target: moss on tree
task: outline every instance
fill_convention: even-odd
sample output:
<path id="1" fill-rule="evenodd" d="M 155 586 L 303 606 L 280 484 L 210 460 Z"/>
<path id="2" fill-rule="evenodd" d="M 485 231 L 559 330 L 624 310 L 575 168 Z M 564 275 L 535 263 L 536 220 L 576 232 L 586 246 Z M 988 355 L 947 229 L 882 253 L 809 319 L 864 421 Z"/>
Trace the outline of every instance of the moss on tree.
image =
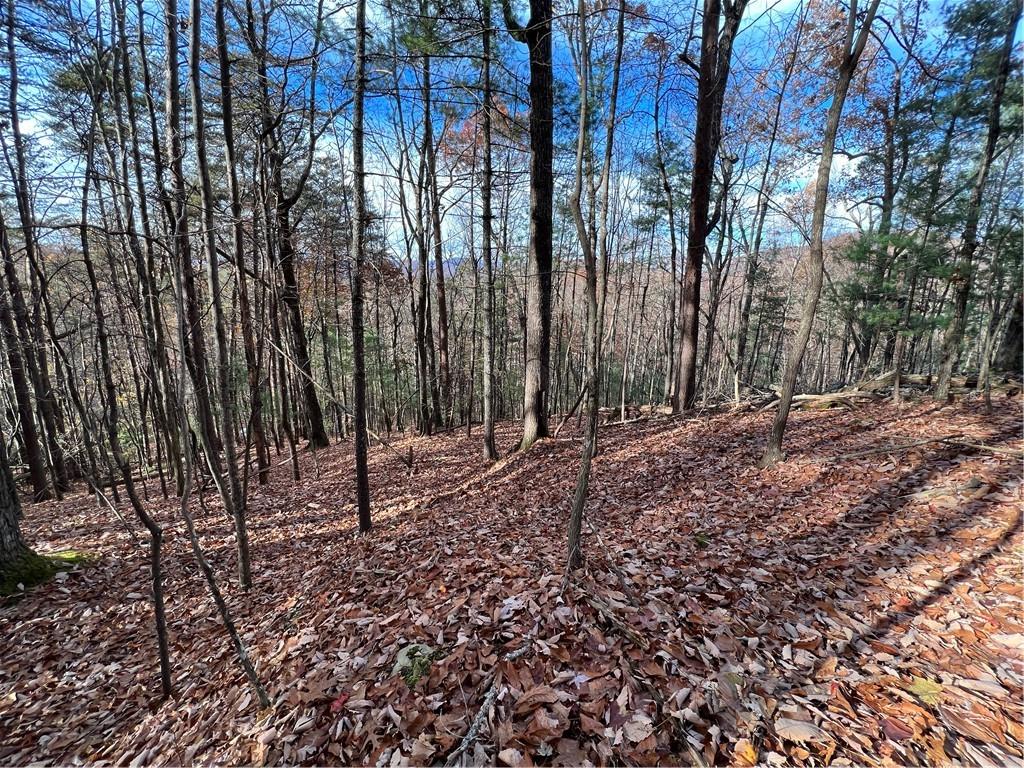
<path id="1" fill-rule="evenodd" d="M 47 556 L 37 554 L 27 547 L 23 553 L 4 566 L 0 566 L 0 596 L 16 595 L 47 581 L 59 572 L 77 566 L 87 565 L 96 561 L 96 556 L 91 554 L 74 550 L 63 551 Z"/>
<path id="2" fill-rule="evenodd" d="M 54 561 L 49 558 L 37 554 L 26 548 L 22 554 L 15 557 L 11 561 L 0 567 L 0 596 L 6 596 L 16 594 L 48 580 L 59 570 Z"/>

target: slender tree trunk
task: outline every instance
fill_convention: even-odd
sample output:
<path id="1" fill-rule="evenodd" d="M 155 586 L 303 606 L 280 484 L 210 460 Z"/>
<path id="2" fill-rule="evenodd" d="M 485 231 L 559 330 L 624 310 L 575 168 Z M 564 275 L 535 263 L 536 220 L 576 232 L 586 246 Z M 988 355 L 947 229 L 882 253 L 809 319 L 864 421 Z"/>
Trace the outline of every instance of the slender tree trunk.
<path id="1" fill-rule="evenodd" d="M 97 121 L 99 94 L 91 93 L 93 112 L 87 138 L 85 178 L 82 189 L 80 232 L 80 244 L 90 290 L 104 397 L 106 433 L 113 464 L 118 470 L 133 509 L 150 536 L 150 567 L 162 692 L 165 699 L 172 694 L 171 670 L 164 601 L 161 557 L 163 530 L 146 510 L 136 492 L 131 468 L 121 449 L 117 392 L 110 362 L 111 358 L 99 285 L 92 259 L 88 229 L 88 189 L 93 180 L 93 144 Z"/>
<path id="2" fill-rule="evenodd" d="M 187 200 L 188 188 L 184 170 L 179 77 L 177 58 L 179 47 L 178 29 L 179 24 L 177 0 L 165 0 L 164 19 L 167 65 L 165 69 L 167 157 L 167 164 L 171 172 L 172 251 L 174 255 L 174 269 L 182 273 L 185 307 L 188 323 L 188 346 L 181 352 L 185 356 L 193 386 L 202 434 L 212 437 L 218 435 L 210 400 L 206 348 L 202 323 L 202 315 L 195 283 L 189 233 Z M 216 443 L 208 454 L 216 457 Z"/>
<path id="3" fill-rule="evenodd" d="M 673 191 L 665 160 L 665 153 L 660 125 L 660 111 L 662 87 L 664 77 L 668 49 L 659 55 L 653 107 L 653 124 L 655 148 L 655 159 L 657 164 L 666 206 L 670 251 L 670 285 L 666 331 L 666 355 L 664 397 L 665 402 L 675 403 L 677 399 L 675 369 L 675 333 L 677 308 L 678 270 L 678 246 L 677 242 Z"/>
<path id="4" fill-rule="evenodd" d="M 353 203 L 351 249 L 351 308 L 353 345 L 354 431 L 358 517 L 360 531 L 367 532 L 371 528 L 369 479 L 368 474 L 368 444 L 366 402 L 366 379 L 363 320 L 363 286 L 364 242 L 366 219 L 364 153 L 364 103 L 366 83 L 365 60 L 366 18 L 366 0 L 356 0 L 355 77 L 353 96 L 352 138 L 353 158 Z"/>
<path id="5" fill-rule="evenodd" d="M 441 202 L 437 183 L 436 150 L 433 139 L 431 74 L 430 57 L 425 55 L 423 84 L 424 102 L 424 150 L 426 154 L 428 190 L 435 273 L 438 330 L 437 335 L 437 361 L 441 407 L 436 410 L 435 419 L 439 427 L 444 425 L 443 412 L 452 405 L 452 391 L 449 356 L 449 323 L 440 210 Z"/>
<path id="6" fill-rule="evenodd" d="M 247 373 L 249 397 L 249 414 L 247 426 L 256 455 L 259 485 L 268 484 L 270 462 L 263 422 L 259 364 L 254 333 L 246 266 L 241 196 L 236 158 L 231 64 L 223 0 L 215 0 L 215 13 L 222 115 L 228 192 L 230 200 L 232 243 L 232 252 L 238 296 L 238 305 Z"/>
<path id="7" fill-rule="evenodd" d="M 491 0 L 480 0 L 482 12 L 482 42 L 483 50 L 482 73 L 483 100 L 482 119 L 483 145 L 483 177 L 481 181 L 481 205 L 482 245 L 485 279 L 483 399 L 483 449 L 485 458 L 490 461 L 498 459 L 495 441 L 495 407 L 494 378 L 495 356 L 495 283 L 492 244 L 492 228 L 493 224 L 491 195 L 493 182 L 492 153 L 492 120 L 491 65 Z"/>
<path id="8" fill-rule="evenodd" d="M 38 298 L 32 295 L 34 317 L 31 323 L 17 279 L 13 271 L 7 271 L 13 309 L 23 344 L 23 360 L 35 393 L 47 454 L 53 474 L 53 487 L 59 498 L 68 481 L 63 452 L 57 440 L 61 421 L 56 393 L 51 384 Z M 32 267 L 38 267 L 36 233 L 32 196 L 29 185 L 25 144 L 20 125 L 19 98 L 19 71 L 15 41 L 16 9 L 14 0 L 8 0 L 6 8 L 6 47 L 8 70 L 8 126 L 13 140 L 15 157 L 13 165 L 15 194 L 27 260 Z M 8 147 L 4 142 L 4 151 L 6 156 Z"/>
<path id="9" fill-rule="evenodd" d="M 956 359 L 966 327 L 967 311 L 973 280 L 973 258 L 978 246 L 978 227 L 986 183 L 1000 132 L 1000 121 L 1002 102 L 1010 70 L 1014 36 L 1021 13 L 1021 4 L 1015 1 L 1010 4 L 1011 10 L 989 108 L 986 143 L 976 169 L 971 198 L 968 204 L 964 229 L 961 239 L 953 281 L 955 285 L 953 319 L 943 339 L 936 394 L 936 399 L 945 400 L 949 398 L 950 383 Z"/>
<path id="10" fill-rule="evenodd" d="M 46 578 L 53 573 L 53 567 L 46 559 L 38 555 L 27 545 L 21 532 L 20 523 L 22 516 L 22 508 L 18 497 L 16 484 L 11 470 L 4 440 L 0 439 L 0 596 L 17 591 L 20 586 L 25 588 Z"/>
<path id="11" fill-rule="evenodd" d="M 588 143 L 590 43 L 587 38 L 587 21 L 585 0 L 579 0 L 578 7 L 579 55 L 578 65 L 580 102 L 575 170 L 575 184 L 569 203 L 573 216 L 585 267 L 585 297 L 587 322 L 585 346 L 586 392 L 586 420 L 580 466 L 570 514 L 567 544 L 569 571 L 584 564 L 581 537 L 584 508 L 586 501 L 596 437 L 599 402 L 598 336 L 599 332 L 597 289 L 597 261 L 581 206 L 585 154 L 589 149 Z"/>
<path id="12" fill-rule="evenodd" d="M 847 21 L 845 54 L 839 69 L 824 127 L 822 150 L 816 181 L 811 236 L 808 261 L 809 283 L 799 326 L 785 370 L 778 407 L 765 453 L 761 461 L 763 467 L 773 464 L 782 459 L 782 442 L 800 368 L 810 336 L 822 288 L 824 267 L 823 242 L 825 217 L 832 160 L 844 103 L 861 54 L 865 46 L 880 0 L 870 0 L 858 32 L 857 0 L 851 0 Z"/>
<path id="13" fill-rule="evenodd" d="M 1008 314 L 1008 318 L 1000 345 L 996 353 L 993 365 L 997 371 L 1020 372 L 1022 365 L 1022 352 L 1024 336 L 1024 295 L 1019 290 L 1012 302 L 1012 306 Z"/>
<path id="14" fill-rule="evenodd" d="M 322 448 L 330 445 L 324 424 L 323 413 L 316 391 L 304 322 L 302 316 L 297 277 L 295 271 L 295 248 L 291 217 L 291 206 L 288 201 L 279 199 L 276 211 L 278 234 L 278 266 L 282 277 L 281 304 L 284 308 L 290 331 L 293 350 L 293 360 L 299 371 L 300 383 L 308 430 L 307 438 L 312 448 Z"/>
<path id="15" fill-rule="evenodd" d="M 602 279 L 599 302 L 596 311 L 596 350 L 593 355 L 593 365 L 599 369 L 602 356 L 602 328 L 604 321 L 609 265 L 609 220 L 611 175 L 617 114 L 617 101 L 624 44 L 625 28 L 625 0 L 619 0 L 616 18 L 616 45 L 612 63 L 611 82 L 605 126 L 605 142 L 601 176 L 595 197 L 600 206 L 599 218 L 592 230 L 596 244 L 596 268 L 600 269 Z M 611 323 L 611 345 L 614 350 L 617 313 L 621 294 L 621 289 L 616 294 Z M 596 428 L 591 443 L 592 456 L 596 456 L 598 451 Z M 599 370 L 594 373 L 595 378 L 601 374 Z"/>
<path id="16" fill-rule="evenodd" d="M 27 464 L 35 502 L 49 498 L 50 493 L 42 451 L 39 440 L 32 403 L 30 387 L 22 351 L 21 342 L 5 291 L 0 287 L 0 326 L 7 355 L 18 418 L 18 430 L 23 453 L 22 460 Z M 2 241 L 0 255 L 4 260 L 6 269 L 13 269 L 11 249 L 7 234 L 7 228 L 0 212 L 0 237 Z"/>
<path id="17" fill-rule="evenodd" d="M 205 118 L 200 63 L 202 0 L 191 0 L 191 36 L 189 50 L 190 84 L 195 145 L 202 211 L 203 239 L 208 265 L 208 287 L 213 309 L 213 322 L 217 361 L 216 377 L 221 425 L 220 435 L 226 470 L 226 485 L 222 477 L 218 483 L 226 512 L 233 518 L 238 552 L 238 566 L 239 582 L 243 589 L 251 587 L 251 570 L 247 528 L 245 520 L 245 499 L 242 492 L 238 466 L 234 425 L 234 408 L 230 372 L 230 357 L 223 304 L 213 210 L 215 204 L 207 154 Z M 223 27 L 223 0 L 215 0 L 218 29 Z M 215 472 L 217 463 L 210 457 L 210 464 Z M 215 440 L 209 439 L 205 443 L 214 444 Z"/>
<path id="18" fill-rule="evenodd" d="M 743 385 L 743 379 L 755 282 L 759 268 L 764 226 L 769 203 L 768 181 L 779 128 L 784 97 L 794 71 L 803 31 L 805 18 L 802 13 L 797 22 L 793 49 L 787 54 L 782 81 L 775 104 L 767 149 L 758 192 L 752 247 L 748 254 L 739 311 L 734 372 L 734 398 L 739 402 Z"/>

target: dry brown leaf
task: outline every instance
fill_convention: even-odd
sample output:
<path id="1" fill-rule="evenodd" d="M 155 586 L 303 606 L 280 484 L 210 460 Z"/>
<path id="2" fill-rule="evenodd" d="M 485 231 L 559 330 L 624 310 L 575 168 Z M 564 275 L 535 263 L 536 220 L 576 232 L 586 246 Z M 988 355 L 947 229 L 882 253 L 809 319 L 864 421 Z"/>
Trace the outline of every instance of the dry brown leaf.
<path id="1" fill-rule="evenodd" d="M 646 714 L 638 713 L 623 725 L 623 732 L 625 736 L 630 742 L 637 743 L 641 742 L 654 732 L 654 725 L 651 720 Z"/>
<path id="2" fill-rule="evenodd" d="M 778 718 L 774 724 L 776 733 L 781 737 L 788 740 L 798 742 L 824 742 L 831 738 L 826 732 L 811 722 L 786 718 Z"/>
<path id="3" fill-rule="evenodd" d="M 752 743 L 746 739 L 739 739 L 733 747 L 732 758 L 734 764 L 748 768 L 758 765 L 758 754 Z"/>
<path id="4" fill-rule="evenodd" d="M 554 689 L 547 685 L 537 685 L 524 692 L 522 696 L 517 700 L 515 710 L 518 715 L 534 709 L 544 704 L 551 704 L 558 701 L 558 694 Z"/>

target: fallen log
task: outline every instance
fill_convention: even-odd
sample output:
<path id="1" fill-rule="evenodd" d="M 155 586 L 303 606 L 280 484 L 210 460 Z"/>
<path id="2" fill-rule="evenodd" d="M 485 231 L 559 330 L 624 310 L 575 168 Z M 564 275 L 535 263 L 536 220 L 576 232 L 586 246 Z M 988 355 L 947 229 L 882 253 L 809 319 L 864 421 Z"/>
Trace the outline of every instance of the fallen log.
<path id="1" fill-rule="evenodd" d="M 849 390 L 879 393 L 893 389 L 896 371 L 892 370 L 870 379 L 859 382 L 850 387 Z M 1022 385 L 1018 375 L 1008 374 L 992 375 L 989 385 L 992 392 L 1006 392 L 1009 397 L 1021 391 Z M 951 394 L 957 395 L 970 393 L 982 389 L 984 382 L 980 382 L 976 374 L 954 376 L 950 379 Z M 910 389 L 931 390 L 936 384 L 936 377 L 930 374 L 915 374 L 903 373 L 900 377 L 900 389 Z"/>
<path id="2" fill-rule="evenodd" d="M 856 407 L 856 401 L 863 400 L 876 401 L 882 399 L 875 392 L 865 392 L 853 390 L 844 390 L 839 392 L 814 395 L 807 394 L 793 396 L 793 407 L 800 407 L 812 409 L 825 409 L 837 406 Z"/>
<path id="3" fill-rule="evenodd" d="M 664 415 L 668 416 L 672 415 L 672 410 L 671 406 L 662 404 L 656 405 L 646 405 L 646 404 L 639 407 L 641 413 L 649 416 L 660 415 Z"/>
<path id="4" fill-rule="evenodd" d="M 881 446 L 855 452 L 839 455 L 828 459 L 828 461 L 840 461 L 878 454 L 898 452 L 933 443 L 946 443 L 952 445 L 962 446 L 974 450 L 983 451 L 1020 458 L 1024 458 L 1024 451 L 1017 449 L 1000 446 L 994 446 L 976 442 L 966 439 L 962 433 L 949 434 L 951 435 L 928 438 L 902 444 Z"/>
<path id="5" fill-rule="evenodd" d="M 583 400 L 588 388 L 588 384 L 584 384 L 579 393 L 573 405 L 560 421 L 553 434 L 553 438 L 557 438 L 564 427 L 576 412 Z"/>
<path id="6" fill-rule="evenodd" d="M 877 393 L 869 391 L 841 390 L 837 392 L 817 394 L 802 394 L 794 395 L 791 401 L 791 409 L 825 410 L 836 407 L 843 407 L 851 409 L 858 407 L 861 401 L 869 401 L 874 402 L 883 399 Z M 758 409 L 760 411 L 765 411 L 778 406 L 780 399 L 777 397 Z"/>
<path id="7" fill-rule="evenodd" d="M 957 433 L 952 435 L 928 438 L 903 444 L 895 445 L 887 445 L 836 456 L 828 460 L 831 461 L 839 461 L 862 457 L 882 453 L 897 452 L 920 446 L 938 442 L 946 442 L 951 441 L 962 436 L 962 433 Z"/>
<path id="8" fill-rule="evenodd" d="M 891 370 L 873 378 L 858 382 L 848 389 L 867 392 L 879 392 L 892 388 L 895 380 L 895 370 Z M 902 373 L 900 377 L 900 388 L 922 388 L 926 389 L 935 385 L 930 375 Z"/>
<path id="9" fill-rule="evenodd" d="M 1017 449 L 1009 448 L 998 446 L 992 446 L 960 439 L 950 438 L 945 438 L 943 441 L 977 450 L 999 454 L 1012 456 L 1018 458 L 1024 458 L 1024 451 Z"/>

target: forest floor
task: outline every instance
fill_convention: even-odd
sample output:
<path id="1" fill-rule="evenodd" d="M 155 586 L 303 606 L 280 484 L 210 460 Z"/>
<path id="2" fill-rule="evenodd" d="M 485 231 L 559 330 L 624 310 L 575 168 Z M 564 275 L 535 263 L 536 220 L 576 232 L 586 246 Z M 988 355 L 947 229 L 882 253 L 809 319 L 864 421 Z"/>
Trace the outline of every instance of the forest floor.
<path id="1" fill-rule="evenodd" d="M 166 591 L 176 698 L 161 705 L 145 549 L 87 496 L 28 506 L 23 528 L 38 551 L 81 550 L 99 558 L 0 606 L 0 763 L 294 763 L 441 764 L 458 748 L 482 708 L 487 721 L 459 760 L 462 764 L 555 765 L 614 764 L 864 764 L 1016 763 L 1024 754 L 1021 698 L 1024 669 L 1021 557 L 1021 402 L 1013 398 L 986 415 L 980 404 L 869 406 L 855 411 L 795 412 L 787 434 L 788 461 L 768 470 L 756 468 L 772 414 L 710 414 L 602 427 L 584 531 L 587 567 L 564 585 L 565 531 L 580 449 L 570 434 L 489 466 L 480 456 L 478 432 L 397 440 L 396 448 L 416 455 L 413 475 L 387 449 L 370 449 L 375 529 L 367 536 L 356 535 L 350 443 L 302 457 L 303 482 L 290 483 L 286 462 L 277 468 L 269 488 L 253 488 L 249 515 L 255 584 L 247 594 L 235 587 L 232 527 L 207 491 L 208 512 L 197 511 L 202 538 L 274 706 L 262 712 L 241 671 L 190 550 L 174 501 L 151 502 L 166 531 Z M 432 662 L 411 685 L 393 670 L 400 648 L 415 641 L 433 649 Z M 955 434 L 1009 454 L 940 442 L 852 457 L 846 455 Z M 510 423 L 499 430 L 501 448 L 513 446 L 517 429 Z"/>

